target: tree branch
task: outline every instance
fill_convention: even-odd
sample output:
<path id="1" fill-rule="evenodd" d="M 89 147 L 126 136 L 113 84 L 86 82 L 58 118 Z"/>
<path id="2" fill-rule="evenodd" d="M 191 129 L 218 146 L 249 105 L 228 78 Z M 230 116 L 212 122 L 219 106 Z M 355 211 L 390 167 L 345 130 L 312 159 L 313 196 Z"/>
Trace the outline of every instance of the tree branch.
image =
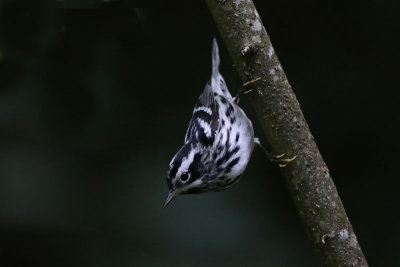
<path id="1" fill-rule="evenodd" d="M 281 170 L 309 237 L 323 265 L 328 266 L 368 266 L 357 239 L 329 173 L 328 169 L 321 156 L 294 94 L 280 63 L 265 29 L 252 1 L 216 0 L 206 0 L 207 4 L 243 82 L 261 77 L 260 81 L 251 86 L 255 89 L 248 94 L 274 153 L 279 154 L 284 152 L 288 156 L 297 155 L 297 159 Z"/>

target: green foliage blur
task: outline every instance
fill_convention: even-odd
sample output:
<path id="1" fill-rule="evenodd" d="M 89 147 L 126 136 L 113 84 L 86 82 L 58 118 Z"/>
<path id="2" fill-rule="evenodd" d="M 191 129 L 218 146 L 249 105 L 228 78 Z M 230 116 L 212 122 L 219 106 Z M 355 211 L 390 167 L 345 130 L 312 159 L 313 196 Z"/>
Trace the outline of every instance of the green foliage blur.
<path id="1" fill-rule="evenodd" d="M 216 36 L 220 44 L 222 72 L 231 91 L 236 92 L 241 83 L 206 6 L 188 9 L 135 9 L 126 1 L 37 1 L 37 9 L 20 9 L 16 1 L 0 1 L 0 226 L 2 266 L 319 266 L 278 168 L 269 163 L 261 151 L 256 150 L 242 180 L 232 188 L 223 192 L 178 197 L 166 209 L 162 208 L 167 192 L 165 177 L 169 162 L 182 143 L 193 106 L 211 73 L 211 40 Z M 398 195 L 399 178 L 396 161 L 399 154 L 398 129 L 399 123 L 398 48 L 399 10 L 395 3 L 373 1 L 329 4 L 317 1 L 254 1 L 323 156 L 327 163 L 370 266 L 399 266 L 400 213 Z M 266 143 L 251 107 L 244 96 L 240 103 L 254 122 L 256 133 Z"/>

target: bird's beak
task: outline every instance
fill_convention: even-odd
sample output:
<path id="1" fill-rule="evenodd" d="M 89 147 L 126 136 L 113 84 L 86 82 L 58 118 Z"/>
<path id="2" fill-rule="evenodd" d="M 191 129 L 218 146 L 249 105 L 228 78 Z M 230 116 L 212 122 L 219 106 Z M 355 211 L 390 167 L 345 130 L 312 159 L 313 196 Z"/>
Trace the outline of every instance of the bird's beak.
<path id="1" fill-rule="evenodd" d="M 172 190 L 174 191 L 169 191 L 169 193 L 166 199 L 164 206 L 165 207 L 170 203 L 175 196 L 177 191 L 178 190 Z"/>

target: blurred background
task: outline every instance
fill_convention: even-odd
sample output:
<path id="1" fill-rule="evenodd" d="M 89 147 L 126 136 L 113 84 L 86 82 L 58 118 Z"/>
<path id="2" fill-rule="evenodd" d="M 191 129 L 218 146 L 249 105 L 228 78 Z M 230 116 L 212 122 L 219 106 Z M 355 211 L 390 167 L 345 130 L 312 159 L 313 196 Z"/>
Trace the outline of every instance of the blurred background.
<path id="1" fill-rule="evenodd" d="M 241 181 L 230 189 L 222 192 L 178 197 L 166 208 L 162 208 L 167 192 L 165 177 L 169 162 L 182 143 L 193 106 L 211 74 L 211 41 L 214 36 L 219 40 L 222 64 L 221 70 L 231 91 L 235 92 L 242 84 L 205 5 L 189 9 L 135 9 L 125 1 L 35 1 L 35 9 L 18 9 L 15 1 L 1 0 L 0 13 L 0 251 L 2 266 L 319 266 L 278 168 L 270 164 L 257 148 Z M 398 78 L 399 64 L 399 6 L 396 1 L 369 1 L 340 3 L 281 1 L 254 1 L 333 178 L 370 266 L 400 266 L 400 228 L 398 156 L 399 94 Z M 240 103 L 254 122 L 257 136 L 264 137 L 247 100 L 243 96 Z"/>

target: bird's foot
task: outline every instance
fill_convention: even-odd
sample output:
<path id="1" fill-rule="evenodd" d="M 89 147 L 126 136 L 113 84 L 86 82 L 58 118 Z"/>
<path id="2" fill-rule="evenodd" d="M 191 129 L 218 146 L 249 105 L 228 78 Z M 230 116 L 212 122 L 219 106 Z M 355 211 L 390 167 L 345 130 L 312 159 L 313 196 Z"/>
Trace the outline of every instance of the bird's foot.
<path id="1" fill-rule="evenodd" d="M 239 96 L 243 94 L 247 94 L 254 90 L 253 89 L 245 90 L 246 88 L 252 84 L 253 84 L 261 79 L 261 77 L 259 77 L 257 78 L 244 83 L 238 91 L 236 95 L 233 99 L 236 104 L 240 103 L 239 102 Z"/>
<path id="2" fill-rule="evenodd" d="M 271 162 L 278 165 L 278 166 L 282 168 L 287 166 L 289 163 L 296 159 L 297 155 L 291 158 L 283 158 L 285 155 L 285 153 L 276 155 L 274 155 L 267 150 L 261 143 L 259 139 L 260 138 L 255 137 L 254 139 L 254 143 L 258 145 L 263 151 Z"/>
<path id="3" fill-rule="evenodd" d="M 278 164 L 278 166 L 282 168 L 285 167 L 291 162 L 296 159 L 297 156 L 295 156 L 291 158 L 283 158 L 285 154 L 284 152 L 283 154 L 277 155 L 273 155 L 269 157 L 270 161 L 273 163 Z"/>

